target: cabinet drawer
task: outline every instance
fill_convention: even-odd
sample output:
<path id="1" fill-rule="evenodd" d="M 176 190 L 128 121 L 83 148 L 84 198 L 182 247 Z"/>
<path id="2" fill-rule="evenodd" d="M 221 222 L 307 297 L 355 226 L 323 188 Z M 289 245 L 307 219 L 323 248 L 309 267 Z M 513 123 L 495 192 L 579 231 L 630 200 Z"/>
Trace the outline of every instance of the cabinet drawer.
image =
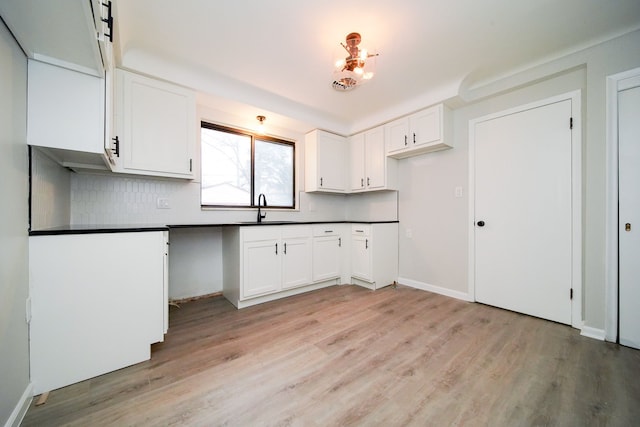
<path id="1" fill-rule="evenodd" d="M 340 224 L 321 224 L 313 226 L 313 236 L 316 237 L 327 236 L 331 236 L 340 234 L 339 229 Z"/>
<path id="2" fill-rule="evenodd" d="M 282 239 L 299 238 L 311 237 L 312 233 L 311 227 L 307 225 L 294 225 L 292 226 L 280 226 L 280 231 Z"/>
<path id="3" fill-rule="evenodd" d="M 279 226 L 275 225 L 261 225 L 259 226 L 253 226 L 241 227 L 241 240 L 245 242 L 248 241 L 255 241 L 275 239 L 280 239 L 280 230 Z"/>
<path id="4" fill-rule="evenodd" d="M 371 225 L 369 224 L 352 224 L 352 235 L 370 236 L 371 234 Z"/>

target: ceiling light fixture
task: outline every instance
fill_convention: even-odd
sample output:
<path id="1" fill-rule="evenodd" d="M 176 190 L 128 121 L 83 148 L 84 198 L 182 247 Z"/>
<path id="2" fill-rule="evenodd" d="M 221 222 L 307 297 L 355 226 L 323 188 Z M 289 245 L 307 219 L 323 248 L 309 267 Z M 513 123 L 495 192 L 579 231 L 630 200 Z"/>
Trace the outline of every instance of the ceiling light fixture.
<path id="1" fill-rule="evenodd" d="M 341 58 L 336 61 L 332 84 L 333 88 L 339 91 L 348 91 L 368 81 L 373 77 L 375 69 L 375 57 L 379 55 L 376 53 L 370 53 L 364 48 L 359 47 L 361 40 L 361 35 L 355 31 L 346 36 L 346 44 L 340 43 L 341 46 L 347 51 L 348 55 L 346 58 Z"/>
<path id="2" fill-rule="evenodd" d="M 259 122 L 259 124 L 257 130 L 260 134 L 264 134 L 265 132 L 264 122 L 266 119 L 267 118 L 263 115 L 259 115 L 255 117 Z"/>

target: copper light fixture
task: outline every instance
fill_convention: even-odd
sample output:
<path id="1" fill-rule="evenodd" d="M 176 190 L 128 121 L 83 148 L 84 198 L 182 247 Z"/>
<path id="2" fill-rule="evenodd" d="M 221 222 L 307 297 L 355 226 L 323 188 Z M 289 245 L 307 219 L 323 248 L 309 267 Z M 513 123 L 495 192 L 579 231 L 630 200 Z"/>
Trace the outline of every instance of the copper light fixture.
<path id="1" fill-rule="evenodd" d="M 379 55 L 376 53 L 370 53 L 364 48 L 360 47 L 361 39 L 361 35 L 355 31 L 346 36 L 346 43 L 340 43 L 349 56 L 337 60 L 335 64 L 336 68 L 334 72 L 332 85 L 334 89 L 341 91 L 345 91 L 353 89 L 357 86 L 371 79 L 374 75 L 375 59 L 370 59 Z"/>
<path id="2" fill-rule="evenodd" d="M 259 115 L 255 118 L 259 121 L 258 130 L 259 133 L 264 134 L 265 129 L 264 126 L 264 122 L 266 119 L 267 118 L 263 115 Z"/>

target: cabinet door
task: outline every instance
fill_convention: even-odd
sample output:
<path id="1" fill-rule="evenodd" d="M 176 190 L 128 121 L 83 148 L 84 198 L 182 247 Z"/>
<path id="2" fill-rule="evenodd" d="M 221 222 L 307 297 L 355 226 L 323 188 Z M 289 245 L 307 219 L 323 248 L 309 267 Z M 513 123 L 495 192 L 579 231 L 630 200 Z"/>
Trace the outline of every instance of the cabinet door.
<path id="1" fill-rule="evenodd" d="M 346 142 L 344 138 L 324 132 L 319 132 L 318 137 L 318 183 L 319 189 L 330 191 L 345 191 L 346 185 Z"/>
<path id="2" fill-rule="evenodd" d="M 30 333 L 31 378 L 36 394 L 55 389 L 149 359 L 151 343 L 163 340 L 165 300 L 163 276 L 166 245 L 163 232 L 138 232 L 134 233 L 121 233 L 45 236 L 33 236 L 29 238 L 30 265 L 30 286 L 32 314 Z"/>
<path id="3" fill-rule="evenodd" d="M 28 60 L 28 108 L 27 135 L 29 144 L 57 149 L 70 150 L 85 153 L 102 154 L 104 145 L 104 80 L 97 77 L 33 60 Z"/>
<path id="4" fill-rule="evenodd" d="M 192 165 L 195 142 L 196 121 L 195 116 L 195 95 L 190 91 L 180 87 L 119 70 L 123 77 L 118 79 L 118 83 L 122 85 L 121 92 L 121 106 L 122 114 L 118 113 L 122 126 L 120 138 L 121 150 L 124 161 L 123 168 L 127 171 L 137 171 L 141 173 L 189 178 L 193 178 Z"/>
<path id="5" fill-rule="evenodd" d="M 369 236 L 359 235 L 353 235 L 352 238 L 351 252 L 352 268 L 352 276 L 368 281 L 372 281 L 371 254 L 371 239 Z"/>
<path id="6" fill-rule="evenodd" d="M 322 237 L 315 237 L 313 243 L 313 281 L 315 282 L 339 278 L 341 275 L 341 248 L 342 244 L 341 237 L 337 235 Z"/>
<path id="7" fill-rule="evenodd" d="M 410 143 L 416 146 L 431 143 L 440 139 L 441 139 L 441 130 L 440 121 L 442 105 L 438 105 L 415 114 L 409 117 L 410 139 Z"/>
<path id="8" fill-rule="evenodd" d="M 387 148 L 387 153 L 393 153 L 404 149 L 408 147 L 408 118 L 401 118 L 385 125 L 386 140 Z"/>
<path id="9" fill-rule="evenodd" d="M 386 157 L 384 131 L 384 127 L 379 127 L 365 133 L 365 169 L 366 173 L 365 184 L 367 188 L 371 190 L 385 188 L 386 184 Z"/>
<path id="10" fill-rule="evenodd" d="M 366 182 L 365 169 L 365 133 L 360 133 L 349 138 L 350 152 L 350 191 L 360 191 L 365 189 Z"/>
<path id="11" fill-rule="evenodd" d="M 278 238 L 256 241 L 247 241 L 243 242 L 243 249 L 242 270 L 243 274 L 242 281 L 241 297 L 244 298 L 266 294 L 279 291 L 281 287 L 281 268 L 279 255 L 282 250 L 282 246 Z"/>
<path id="12" fill-rule="evenodd" d="M 312 245 L 310 237 L 300 237 L 296 238 L 291 238 L 283 239 L 282 257 L 282 289 L 288 289 L 304 285 L 311 283 L 311 275 Z"/>

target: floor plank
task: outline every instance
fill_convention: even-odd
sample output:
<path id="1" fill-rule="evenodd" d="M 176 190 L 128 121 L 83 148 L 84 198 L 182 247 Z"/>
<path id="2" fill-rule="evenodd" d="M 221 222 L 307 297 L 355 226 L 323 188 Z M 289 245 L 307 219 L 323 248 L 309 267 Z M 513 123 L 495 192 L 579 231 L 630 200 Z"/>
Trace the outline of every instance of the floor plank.
<path id="1" fill-rule="evenodd" d="M 223 297 L 198 300 L 170 308 L 170 329 L 164 342 L 152 346 L 152 360 L 51 392 L 45 405 L 30 407 L 22 426 L 197 425 L 218 426 L 333 426 L 356 425 L 414 426 L 435 425 L 503 426 L 534 425 L 580 426 L 598 425 L 627 426 L 636 424 L 640 418 L 640 351 L 579 336 L 579 332 L 567 326 L 479 304 L 465 302 L 402 286 L 372 291 L 355 286 L 336 286 L 236 311 Z"/>

